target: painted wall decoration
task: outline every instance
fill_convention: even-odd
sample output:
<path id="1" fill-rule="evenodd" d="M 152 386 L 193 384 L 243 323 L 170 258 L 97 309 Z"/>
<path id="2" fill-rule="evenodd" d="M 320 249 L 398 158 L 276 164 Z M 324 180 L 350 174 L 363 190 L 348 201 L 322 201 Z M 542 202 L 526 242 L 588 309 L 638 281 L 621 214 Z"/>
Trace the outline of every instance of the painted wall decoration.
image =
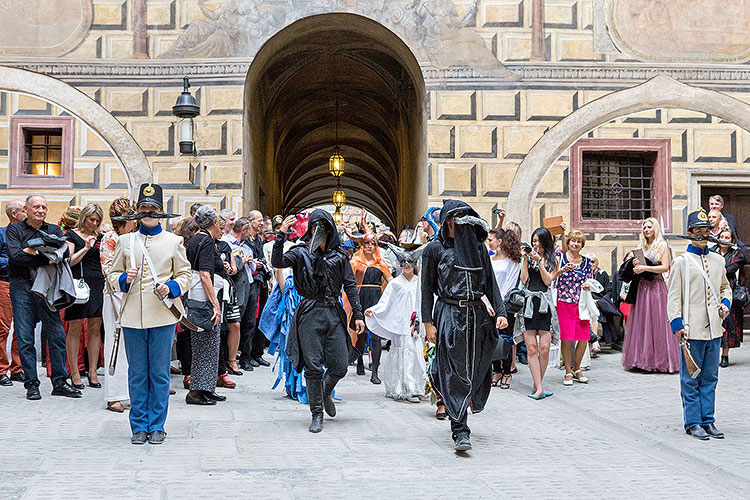
<path id="1" fill-rule="evenodd" d="M 191 22 L 185 31 L 162 57 L 175 58 L 253 57 L 268 38 L 298 19 L 317 14 L 340 12 L 359 14 L 379 22 L 399 35 L 412 50 L 419 61 L 440 69 L 455 67 L 470 67 L 485 75 L 500 76 L 515 79 L 515 75 L 508 71 L 486 45 L 475 28 L 479 0 L 473 0 L 464 15 L 459 15 L 452 0 L 291 0 L 272 2 L 262 2 L 251 0 L 227 0 L 213 11 L 203 0 L 199 0 L 199 7 L 209 21 L 196 20 Z"/>
<path id="2" fill-rule="evenodd" d="M 0 0 L 0 55 L 24 55 L 57 56 L 71 51 L 83 41 L 91 26 L 93 14 L 91 0 L 26 0 L 22 2 L 11 0 Z"/>
<path id="3" fill-rule="evenodd" d="M 750 60 L 750 0 L 703 0 L 699 3 L 692 0 L 610 0 L 607 18 L 607 28 L 615 44 L 620 50 L 641 60 L 663 62 L 693 62 L 742 63 Z"/>

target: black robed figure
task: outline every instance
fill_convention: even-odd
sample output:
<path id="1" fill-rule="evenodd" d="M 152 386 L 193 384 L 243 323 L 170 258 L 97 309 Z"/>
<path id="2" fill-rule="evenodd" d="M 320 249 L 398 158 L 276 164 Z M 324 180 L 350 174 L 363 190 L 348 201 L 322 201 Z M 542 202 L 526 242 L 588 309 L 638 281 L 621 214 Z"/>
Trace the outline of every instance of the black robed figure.
<path id="1" fill-rule="evenodd" d="M 309 432 L 321 432 L 323 424 L 323 409 L 332 418 L 336 413 L 332 392 L 337 382 L 346 375 L 349 360 L 358 358 L 358 353 L 354 353 L 346 327 L 346 316 L 339 299 L 343 288 L 352 307 L 357 333 L 364 331 L 363 315 L 359 300 L 355 278 L 346 253 L 342 250 L 339 236 L 331 214 L 324 210 L 316 209 L 310 214 L 307 231 L 301 239 L 305 243 L 292 247 L 284 254 L 283 247 L 286 234 L 293 223 L 297 220 L 295 216 L 286 217 L 275 236 L 271 264 L 276 268 L 292 268 L 295 288 L 303 298 L 296 310 L 287 342 L 287 353 L 296 371 L 305 370 L 308 400 L 312 416 Z"/>
<path id="2" fill-rule="evenodd" d="M 498 338 L 497 330 L 508 326 L 502 298 L 495 280 L 489 255 L 484 243 L 489 227 L 468 204 L 455 200 L 445 200 L 440 213 L 441 227 L 436 238 L 426 246 L 422 259 L 422 316 L 428 340 L 436 343 L 436 354 L 428 375 L 433 388 L 442 399 L 451 422 L 452 436 L 456 444 L 455 451 L 465 451 L 471 449 L 467 416 L 469 405 L 473 413 L 482 412 L 490 392 L 492 373 L 491 365 L 492 357 Z M 487 304 L 481 298 L 486 296 Z"/>

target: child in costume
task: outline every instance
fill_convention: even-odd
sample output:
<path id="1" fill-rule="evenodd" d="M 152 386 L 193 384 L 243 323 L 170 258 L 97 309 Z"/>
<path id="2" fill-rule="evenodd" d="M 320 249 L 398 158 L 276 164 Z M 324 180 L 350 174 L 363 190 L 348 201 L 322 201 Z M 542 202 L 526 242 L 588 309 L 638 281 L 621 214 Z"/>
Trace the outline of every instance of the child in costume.
<path id="1" fill-rule="evenodd" d="M 423 330 L 420 319 L 421 296 L 419 279 L 416 275 L 416 266 L 424 247 L 409 251 L 391 244 L 387 244 L 397 257 L 401 267 L 402 273 L 388 283 L 382 296 L 376 304 L 365 311 L 366 325 L 371 332 L 390 343 L 390 348 L 384 351 L 381 372 L 386 397 L 418 403 L 425 393 L 426 372 L 425 368 Z"/>

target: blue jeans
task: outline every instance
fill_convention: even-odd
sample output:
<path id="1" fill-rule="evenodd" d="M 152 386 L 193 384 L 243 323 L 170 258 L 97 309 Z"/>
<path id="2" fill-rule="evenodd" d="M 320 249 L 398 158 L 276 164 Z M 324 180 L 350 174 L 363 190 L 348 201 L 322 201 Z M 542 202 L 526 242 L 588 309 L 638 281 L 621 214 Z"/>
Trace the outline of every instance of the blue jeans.
<path id="1" fill-rule="evenodd" d="M 12 305 L 14 324 L 22 367 L 25 375 L 24 385 L 27 389 L 31 385 L 39 385 L 36 362 L 36 355 L 34 331 L 37 322 L 42 321 L 42 338 L 46 338 L 49 349 L 48 361 L 51 365 L 52 383 L 54 387 L 64 383 L 68 375 L 65 364 L 66 354 L 65 332 L 61 320 L 60 313 L 49 309 L 44 299 L 31 291 L 31 283 L 26 280 L 11 280 L 9 288 Z"/>
<path id="2" fill-rule="evenodd" d="M 690 351 L 697 365 L 701 370 L 700 374 L 693 380 L 687 370 L 684 357 L 681 350 L 680 374 L 681 390 L 681 395 L 684 413 L 684 426 L 686 430 L 695 425 L 707 425 L 714 422 L 715 398 L 715 392 L 718 381 L 718 372 L 720 357 L 721 337 L 711 340 L 689 340 Z"/>
<path id="3" fill-rule="evenodd" d="M 158 430 L 163 431 L 167 415 L 169 395 L 171 351 L 176 324 L 159 327 L 144 329 L 123 328 L 128 365 L 128 383 L 131 406 L 129 416 L 132 433 L 143 431 L 148 433 Z"/>

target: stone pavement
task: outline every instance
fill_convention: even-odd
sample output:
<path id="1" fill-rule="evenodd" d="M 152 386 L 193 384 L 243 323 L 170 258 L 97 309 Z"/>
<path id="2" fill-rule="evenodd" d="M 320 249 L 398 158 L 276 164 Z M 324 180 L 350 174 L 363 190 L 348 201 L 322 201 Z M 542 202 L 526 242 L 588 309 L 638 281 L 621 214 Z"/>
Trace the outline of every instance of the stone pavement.
<path id="1" fill-rule="evenodd" d="M 267 367 L 236 378 L 238 389 L 222 391 L 230 400 L 213 407 L 186 407 L 180 376 L 172 379 L 178 394 L 172 397 L 164 446 L 130 446 L 127 415 L 105 412 L 101 390 L 86 388 L 82 400 L 51 397 L 49 381 L 42 381 L 42 401 L 26 402 L 21 384 L 0 389 L 0 447 L 4 458 L 0 473 L 0 499 L 106 498 L 161 499 L 219 498 L 224 499 L 328 499 L 581 498 L 733 499 L 750 497 L 750 404 L 746 396 L 750 371 L 750 344 L 731 351 L 732 366 L 720 371 L 717 422 L 728 438 L 701 443 L 683 434 L 677 376 L 625 372 L 619 366 L 620 353 L 606 353 L 593 361 L 589 385 L 561 386 L 562 372 L 548 371 L 546 388 L 556 395 L 540 402 L 529 399 L 530 375 L 522 364 L 510 390 L 494 388 L 485 412 L 470 417 L 474 450 L 461 457 L 453 452 L 448 423 L 435 420 L 432 405 L 394 402 L 383 397 L 383 389 L 354 374 L 353 368 L 336 390 L 341 400 L 336 419 L 327 419 L 322 434 L 308 434 L 308 408 L 283 397 L 281 391 L 270 392 L 273 376 Z"/>

